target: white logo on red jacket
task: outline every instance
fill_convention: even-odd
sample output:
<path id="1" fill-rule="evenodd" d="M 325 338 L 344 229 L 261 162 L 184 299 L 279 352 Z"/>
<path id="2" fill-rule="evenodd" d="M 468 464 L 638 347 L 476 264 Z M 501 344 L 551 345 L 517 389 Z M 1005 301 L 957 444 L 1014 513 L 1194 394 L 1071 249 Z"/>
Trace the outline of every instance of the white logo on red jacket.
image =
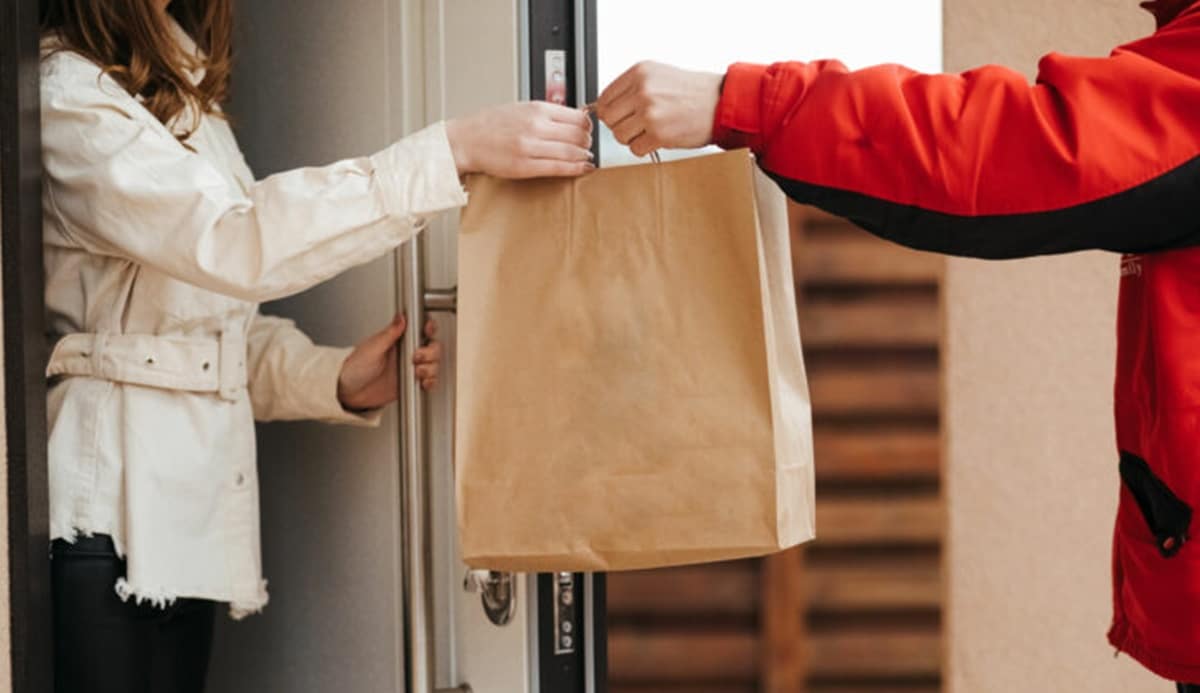
<path id="1" fill-rule="evenodd" d="M 1142 255 L 1123 255 L 1121 262 L 1121 274 L 1122 278 L 1129 277 L 1135 277 L 1140 278 L 1143 273 Z"/>

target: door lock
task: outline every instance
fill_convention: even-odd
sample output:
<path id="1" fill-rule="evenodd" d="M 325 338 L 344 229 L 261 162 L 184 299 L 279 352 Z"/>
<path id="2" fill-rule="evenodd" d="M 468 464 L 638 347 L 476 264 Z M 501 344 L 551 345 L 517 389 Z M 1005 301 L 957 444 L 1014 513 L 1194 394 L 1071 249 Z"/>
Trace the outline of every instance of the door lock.
<path id="1" fill-rule="evenodd" d="M 464 590 L 468 592 L 480 592 L 483 610 L 491 623 L 497 626 L 504 626 L 510 623 L 515 614 L 517 597 L 516 578 L 514 573 L 480 570 L 469 570 L 464 579 Z"/>
<path id="2" fill-rule="evenodd" d="M 576 578 L 573 573 L 561 572 L 553 575 L 553 585 L 554 651 L 556 655 L 572 654 L 576 651 L 579 634 L 576 627 L 578 623 L 577 614 L 577 592 Z"/>

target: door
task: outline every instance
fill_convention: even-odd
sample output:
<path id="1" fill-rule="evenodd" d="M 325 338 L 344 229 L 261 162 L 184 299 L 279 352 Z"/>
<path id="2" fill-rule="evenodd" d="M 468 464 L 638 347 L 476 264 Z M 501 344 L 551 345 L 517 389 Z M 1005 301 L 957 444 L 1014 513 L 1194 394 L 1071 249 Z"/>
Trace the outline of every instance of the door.
<path id="1" fill-rule="evenodd" d="M 0 572 L 6 573 L 5 594 L 0 595 L 0 614 L 8 620 L 0 633 L 0 689 L 18 693 L 33 693 L 52 690 L 49 570 L 49 523 L 46 450 L 45 344 L 42 261 L 40 134 L 38 81 L 38 25 L 36 0 L 11 0 L 0 5 L 0 236 L 3 289 L 3 356 L 2 409 L 6 426 L 0 434 L 0 482 L 6 486 L 0 508 L 7 510 L 6 555 L 0 555 Z"/>
<path id="2" fill-rule="evenodd" d="M 454 288 L 456 281 L 455 216 L 436 220 L 417 243 L 294 298 L 264 307 L 264 312 L 291 317 L 319 343 L 348 344 L 381 327 L 398 309 L 408 313 L 413 349 L 422 312 L 434 316 L 447 349 L 445 377 L 436 394 L 421 397 L 409 381 L 400 407 L 390 409 L 377 430 L 345 429 L 311 423 L 263 425 L 258 428 L 264 564 L 272 599 L 264 613 L 240 623 L 220 621 L 209 689 L 225 693 L 273 691 L 382 693 L 469 690 L 478 693 L 603 691 L 603 609 L 596 606 L 603 579 L 580 575 L 538 576 L 468 575 L 457 553 L 453 494 Z M 527 75 L 546 66 L 530 55 L 549 40 L 556 61 L 574 53 L 576 2 L 560 0 L 540 6 L 516 0 L 341 0 L 257 0 L 238 4 L 238 55 L 231 115 L 247 158 L 256 175 L 373 152 L 425 124 L 543 91 Z M 549 38 L 535 38 L 529 28 L 553 11 L 562 19 L 544 22 Z"/>
<path id="3" fill-rule="evenodd" d="M 375 430 L 306 423 L 261 425 L 258 437 L 265 573 L 272 599 L 264 613 L 236 624 L 220 618 L 209 687 L 213 691 L 358 691 L 383 693 L 403 690 L 401 580 L 401 504 L 398 419 L 394 406 Z M 256 0 L 237 4 L 237 66 L 229 111 L 249 164 L 260 179 L 272 172 L 375 152 L 418 124 L 421 114 L 409 115 L 405 100 L 412 87 L 406 74 L 398 71 L 407 27 L 392 3 L 381 0 Z M 291 317 L 319 343 L 347 346 L 385 324 L 398 310 L 396 260 L 387 256 L 303 294 L 262 308 L 264 313 Z"/>

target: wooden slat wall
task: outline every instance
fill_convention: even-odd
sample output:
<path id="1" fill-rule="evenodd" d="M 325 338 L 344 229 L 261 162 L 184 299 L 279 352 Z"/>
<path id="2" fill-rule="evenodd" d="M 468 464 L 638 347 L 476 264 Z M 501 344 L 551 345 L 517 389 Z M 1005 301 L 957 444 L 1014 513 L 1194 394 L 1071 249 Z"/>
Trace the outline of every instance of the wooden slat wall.
<path id="1" fill-rule="evenodd" d="M 941 546 L 945 522 L 940 490 L 939 289 L 943 263 L 938 257 L 897 248 L 822 212 L 794 207 L 794 263 L 801 303 L 801 323 L 814 406 L 818 491 L 818 541 L 804 549 L 763 560 L 614 575 L 609 578 L 610 688 L 615 693 L 933 693 L 941 688 Z"/>

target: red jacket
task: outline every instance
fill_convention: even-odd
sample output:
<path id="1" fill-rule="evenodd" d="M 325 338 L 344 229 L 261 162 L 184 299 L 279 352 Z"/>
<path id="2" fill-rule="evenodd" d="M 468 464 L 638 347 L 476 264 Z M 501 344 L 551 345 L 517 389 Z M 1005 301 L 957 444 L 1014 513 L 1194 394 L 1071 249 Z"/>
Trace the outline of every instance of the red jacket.
<path id="1" fill-rule="evenodd" d="M 1121 497 L 1114 543 L 1115 614 L 1109 640 L 1157 673 L 1177 681 L 1200 681 L 1200 543 L 1188 543 L 1193 507 L 1200 499 L 1200 250 L 1178 249 L 1200 244 L 1200 2 L 1151 36 L 1116 49 L 1108 58 L 1044 57 L 1035 86 L 1007 68 L 988 67 L 956 75 L 923 75 L 892 65 L 851 72 L 835 62 L 734 65 L 728 72 L 716 119 L 715 140 L 724 147 L 750 146 L 764 167 L 792 198 L 848 218 L 876 234 L 911 247 L 964 256 L 1009 258 L 1101 248 L 1123 253 L 1116 400 Z"/>

